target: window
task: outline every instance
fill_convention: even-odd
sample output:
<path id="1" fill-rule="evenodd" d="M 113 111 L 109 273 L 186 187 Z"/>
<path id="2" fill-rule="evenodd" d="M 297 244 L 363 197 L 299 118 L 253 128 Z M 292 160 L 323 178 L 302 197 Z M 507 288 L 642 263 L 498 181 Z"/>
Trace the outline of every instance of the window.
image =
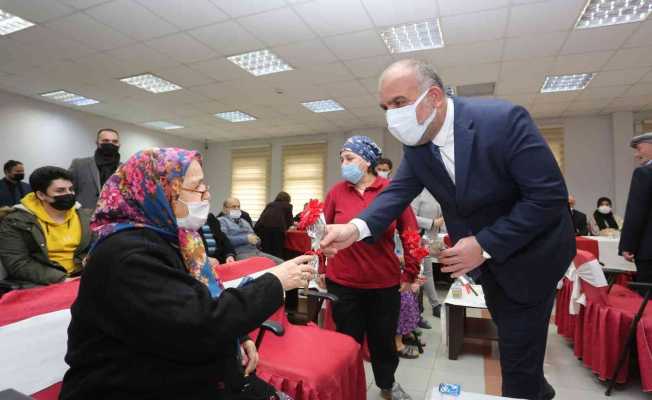
<path id="1" fill-rule="evenodd" d="M 269 181 L 270 147 L 265 147 L 261 148 L 256 148 L 234 149 L 232 152 L 232 178 L 231 190 L 232 196 L 238 198 L 241 204 L 241 208 L 249 213 L 254 221 L 258 219 L 264 208 L 267 202 L 268 196 Z"/>
<path id="2" fill-rule="evenodd" d="M 652 120 L 644 120 L 642 121 L 641 122 L 641 130 L 640 134 L 651 132 L 652 132 Z"/>
<path id="3" fill-rule="evenodd" d="M 564 171 L 564 132 L 563 128 L 540 128 L 540 132 L 548 144 L 562 172 Z"/>
<path id="4" fill-rule="evenodd" d="M 327 147 L 326 143 L 318 143 L 316 144 L 294 145 L 284 146 L 282 159 L 283 167 L 283 190 L 290 194 L 295 213 L 303 209 L 304 204 L 307 203 L 310 199 L 315 198 L 323 201 L 324 194 L 325 174 L 325 170 Z"/>

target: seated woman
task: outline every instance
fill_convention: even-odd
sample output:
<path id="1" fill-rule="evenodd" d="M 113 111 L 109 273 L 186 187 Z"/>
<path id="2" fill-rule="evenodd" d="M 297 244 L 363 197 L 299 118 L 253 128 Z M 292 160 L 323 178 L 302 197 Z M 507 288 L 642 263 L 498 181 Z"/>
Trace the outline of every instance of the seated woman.
<path id="1" fill-rule="evenodd" d="M 267 204 L 255 225 L 254 230 L 261 239 L 261 243 L 262 251 L 273 255 L 282 259 L 283 256 L 285 233 L 289 228 L 293 226 L 293 220 L 291 199 L 288 193 L 281 191 L 277 195 L 274 201 Z"/>
<path id="2" fill-rule="evenodd" d="M 0 223 L 0 258 L 8 273 L 8 279 L 43 285 L 59 282 L 72 275 L 78 274 L 82 268 L 82 261 L 88 249 L 91 237 L 89 226 L 91 211 L 83 209 L 76 203 L 71 174 L 67 170 L 52 166 L 47 166 L 36 169 L 28 178 L 34 191 L 26 195 Z"/>
<path id="3" fill-rule="evenodd" d="M 207 221 L 199 231 L 202 237 L 208 256 L 217 259 L 221 264 L 235 262 L 235 251 L 228 237 L 222 232 L 219 220 L 213 213 L 209 213 L 208 216 Z"/>
<path id="4" fill-rule="evenodd" d="M 206 222 L 210 195 L 204 183 L 200 157 L 197 152 L 171 148 L 143 150 L 131 157 L 104 185 L 91 226 L 98 236 L 89 255 L 77 298 L 72 307 L 66 361 L 70 366 L 64 377 L 60 399 L 174 399 L 213 400 L 234 398 L 229 393 L 241 390 L 234 382 L 241 381 L 240 345 L 249 359 L 243 374 L 248 374 L 255 369 L 258 357 L 254 343 L 245 336 L 261 324 L 283 304 L 283 291 L 306 285 L 311 276 L 310 256 L 302 256 L 275 267 L 243 288 L 225 290 L 208 259 L 197 230 Z"/>
<path id="5" fill-rule="evenodd" d="M 592 216 L 590 223 L 591 234 L 595 236 L 618 236 L 623 224 L 622 218 L 613 214 L 612 203 L 610 199 L 606 197 L 600 197 L 597 202 L 597 207 Z"/>

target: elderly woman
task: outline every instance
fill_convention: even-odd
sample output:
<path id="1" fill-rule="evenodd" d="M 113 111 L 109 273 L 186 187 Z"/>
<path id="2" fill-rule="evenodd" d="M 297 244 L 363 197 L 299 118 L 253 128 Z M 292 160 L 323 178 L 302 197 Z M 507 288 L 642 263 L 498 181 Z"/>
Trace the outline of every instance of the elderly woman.
<path id="1" fill-rule="evenodd" d="M 197 231 L 205 222 L 208 212 L 210 195 L 204 182 L 200 156 L 197 152 L 171 148 L 144 150 L 131 157 L 104 185 L 91 225 L 98 237 L 90 253 L 80 285 L 78 297 L 72 307 L 66 361 L 71 366 L 64 377 L 61 399 L 231 399 L 241 388 L 232 382 L 242 382 L 242 376 L 254 370 L 258 359 L 255 344 L 245 335 L 257 327 L 282 305 L 284 291 L 305 285 L 310 277 L 309 257 L 300 257 L 276 267 L 243 288 L 225 290 L 208 259 L 201 239 Z M 241 347 L 249 360 L 244 371 L 240 360 Z"/>
<path id="2" fill-rule="evenodd" d="M 333 304 L 333 316 L 337 331 L 349 335 L 362 345 L 363 337 L 367 337 L 376 385 L 380 388 L 382 398 L 396 400 L 410 398 L 395 380 L 394 374 L 399 362 L 395 341 L 401 303 L 399 288 L 403 291 L 407 291 L 418 275 L 418 262 L 407 253 L 405 257 L 405 268 L 402 274 L 400 263 L 394 251 L 394 234 L 397 227 L 400 233 L 407 229 L 417 230 L 416 220 L 409 206 L 399 219 L 388 228 L 381 240 L 376 243 L 359 242 L 340 252 L 328 262 L 325 273 L 327 290 L 338 296 L 339 301 Z M 389 180 L 377 176 L 374 168 L 381 155 L 381 149 L 367 136 L 353 136 L 346 141 L 340 153 L 342 180 L 331 188 L 325 200 L 324 213 L 327 224 L 347 223 L 367 207 L 380 192 L 389 184 Z"/>
<path id="3" fill-rule="evenodd" d="M 621 217 L 617 216 L 613 213 L 612 204 L 611 200 L 606 197 L 600 197 L 597 202 L 597 207 L 590 221 L 590 226 L 591 234 L 595 236 L 618 236 L 620 231 L 622 228 L 623 221 Z"/>

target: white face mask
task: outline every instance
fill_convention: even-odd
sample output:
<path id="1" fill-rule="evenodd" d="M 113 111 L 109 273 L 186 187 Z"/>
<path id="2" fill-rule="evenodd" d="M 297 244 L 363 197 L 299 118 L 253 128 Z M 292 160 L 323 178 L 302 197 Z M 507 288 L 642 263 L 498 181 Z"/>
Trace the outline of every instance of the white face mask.
<path id="1" fill-rule="evenodd" d="M 598 207 L 598 211 L 603 214 L 607 214 L 611 213 L 612 210 L 610 206 L 603 205 Z"/>
<path id="2" fill-rule="evenodd" d="M 241 216 L 241 210 L 237 209 L 231 209 L 233 210 L 229 210 L 229 217 L 233 219 L 239 219 Z"/>
<path id="3" fill-rule="evenodd" d="M 436 107 L 430 116 L 421 124 L 418 123 L 416 112 L 417 107 L 429 91 L 427 89 L 413 104 L 407 105 L 400 108 L 390 109 L 386 111 L 386 117 L 388 129 L 393 136 L 402 143 L 409 146 L 414 146 L 420 141 L 427 129 L 436 116 L 437 112 Z"/>
<path id="4" fill-rule="evenodd" d="M 381 177 L 387 179 L 389 178 L 389 171 L 377 171 L 377 174 Z"/>
<path id="5" fill-rule="evenodd" d="M 206 223 L 210 208 L 210 205 L 208 201 L 192 202 L 187 202 L 179 200 L 181 203 L 185 204 L 188 209 L 188 215 L 185 217 L 177 218 L 177 224 L 179 228 L 181 228 L 193 231 L 197 231 Z"/>

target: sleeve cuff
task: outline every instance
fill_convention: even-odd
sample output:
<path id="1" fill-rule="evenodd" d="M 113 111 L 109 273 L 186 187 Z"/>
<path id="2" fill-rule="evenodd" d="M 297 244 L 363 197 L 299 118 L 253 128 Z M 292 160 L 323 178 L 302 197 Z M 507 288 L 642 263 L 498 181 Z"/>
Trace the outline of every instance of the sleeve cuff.
<path id="1" fill-rule="evenodd" d="M 365 221 L 358 218 L 355 218 L 349 222 L 355 225 L 358 230 L 359 234 L 359 236 L 357 240 L 359 241 L 366 238 L 371 236 L 371 233 L 369 228 L 366 222 Z"/>

